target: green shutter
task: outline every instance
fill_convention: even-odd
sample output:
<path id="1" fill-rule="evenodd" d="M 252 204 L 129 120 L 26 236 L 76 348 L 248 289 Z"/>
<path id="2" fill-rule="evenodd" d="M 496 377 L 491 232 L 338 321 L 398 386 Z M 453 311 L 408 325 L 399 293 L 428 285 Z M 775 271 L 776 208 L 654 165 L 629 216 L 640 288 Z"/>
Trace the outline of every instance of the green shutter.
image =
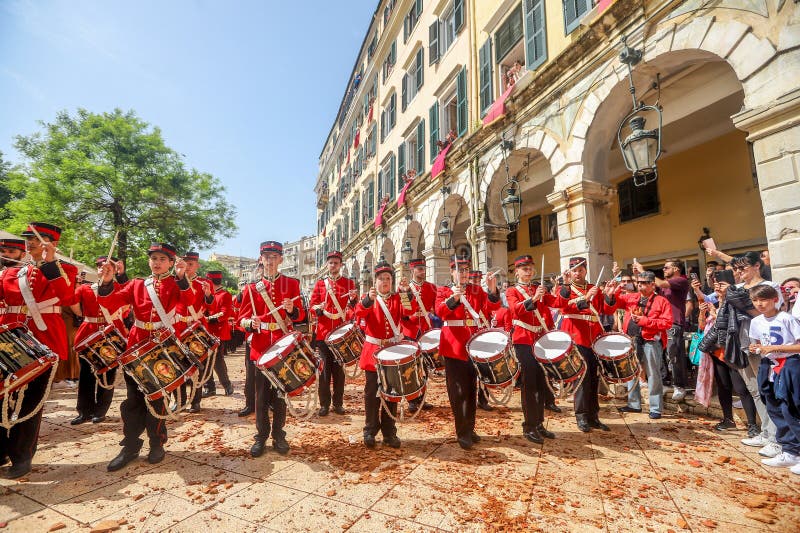
<path id="1" fill-rule="evenodd" d="M 579 24 L 580 20 L 591 8 L 592 0 L 563 0 L 563 8 L 565 23 L 565 34 L 568 34 L 574 30 Z"/>
<path id="2" fill-rule="evenodd" d="M 430 134 L 430 158 L 432 163 L 438 153 L 438 146 L 437 142 L 439 139 L 439 104 L 437 100 L 429 110 Z"/>
<path id="3" fill-rule="evenodd" d="M 439 22 L 437 19 L 429 28 L 429 64 L 432 65 L 438 62 L 439 58 Z"/>
<path id="4" fill-rule="evenodd" d="M 425 126 L 424 119 L 421 119 L 417 127 L 417 161 L 416 159 L 417 167 L 416 169 L 418 177 L 424 173 L 425 163 Z"/>
<path id="5" fill-rule="evenodd" d="M 397 153 L 398 164 L 397 168 L 398 184 L 398 189 L 402 188 L 401 184 L 403 180 L 403 177 L 406 172 L 406 146 L 405 141 L 399 145 Z"/>
<path id="6" fill-rule="evenodd" d="M 526 66 L 528 70 L 533 70 L 544 63 L 547 57 L 546 40 L 545 0 L 525 0 L 525 42 Z"/>
<path id="7" fill-rule="evenodd" d="M 401 83 L 401 110 L 404 111 L 406 110 L 408 102 L 408 93 L 407 88 L 408 90 L 409 77 L 407 72 L 403 77 Z"/>
<path id="8" fill-rule="evenodd" d="M 489 38 L 479 50 L 479 63 L 480 103 L 481 115 L 484 115 L 493 102 L 492 56 L 491 55 L 491 38 Z"/>
<path id="9" fill-rule="evenodd" d="M 465 134 L 468 128 L 467 92 L 467 84 L 466 67 L 463 67 L 459 73 L 457 79 L 457 133 L 459 137 Z"/>
<path id="10" fill-rule="evenodd" d="M 455 32 L 458 33 L 463 26 L 464 22 L 464 9 L 463 0 L 455 0 L 454 5 L 454 20 Z"/>
<path id="11" fill-rule="evenodd" d="M 395 166 L 396 158 L 394 154 L 391 154 L 390 159 L 389 169 L 388 188 L 388 192 L 390 200 L 394 200 L 396 196 L 396 175 L 395 177 L 396 170 Z"/>
<path id="12" fill-rule="evenodd" d="M 369 219 L 373 219 L 375 215 L 374 204 L 375 199 L 374 198 L 374 179 L 369 183 L 368 192 L 368 215 Z"/>
<path id="13" fill-rule="evenodd" d="M 378 174 L 377 185 L 377 193 L 378 203 L 382 202 L 382 199 L 384 195 L 383 186 L 383 173 L 382 169 L 380 169 Z"/>
<path id="14" fill-rule="evenodd" d="M 419 91 L 423 85 L 424 81 L 424 49 L 422 46 L 417 53 L 416 63 L 417 67 L 416 74 L 416 91 Z"/>

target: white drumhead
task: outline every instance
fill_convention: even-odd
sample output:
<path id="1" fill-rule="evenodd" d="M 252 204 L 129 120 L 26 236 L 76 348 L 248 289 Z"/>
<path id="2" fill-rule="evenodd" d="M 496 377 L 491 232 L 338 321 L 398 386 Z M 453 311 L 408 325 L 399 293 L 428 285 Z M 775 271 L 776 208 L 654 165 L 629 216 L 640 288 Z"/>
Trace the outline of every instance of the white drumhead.
<path id="1" fill-rule="evenodd" d="M 561 331 L 551 331 L 542 336 L 534 345 L 534 352 L 535 356 L 549 360 L 556 359 L 567 351 L 572 343 L 572 338 L 568 333 Z"/>
<path id="2" fill-rule="evenodd" d="M 346 324 L 338 328 L 332 332 L 328 336 L 328 340 L 333 341 L 337 340 L 345 336 L 355 325 L 351 323 L 350 324 Z"/>
<path id="3" fill-rule="evenodd" d="M 436 328 L 431 330 L 430 330 L 420 336 L 418 342 L 422 351 L 429 351 L 438 347 L 440 343 L 441 329 Z"/>
<path id="4" fill-rule="evenodd" d="M 479 359 L 488 359 L 504 351 L 508 345 L 509 337 L 504 331 L 487 331 L 477 335 L 469 344 L 469 355 L 474 358 Z"/>
<path id="5" fill-rule="evenodd" d="M 629 352 L 632 346 L 630 338 L 624 335 L 612 333 L 597 339 L 593 345 L 593 349 L 597 354 L 612 357 L 617 357 L 625 354 Z"/>
<path id="6" fill-rule="evenodd" d="M 295 335 L 291 334 L 287 334 L 279 339 L 265 352 L 263 358 L 271 354 L 274 356 L 275 354 L 282 353 L 290 346 L 296 343 Z M 271 359 L 272 357 L 267 358 Z"/>
<path id="7" fill-rule="evenodd" d="M 389 346 L 379 351 L 375 356 L 379 361 L 395 361 L 403 359 L 415 354 L 418 350 L 417 346 L 410 344 L 397 344 L 399 345 Z"/>

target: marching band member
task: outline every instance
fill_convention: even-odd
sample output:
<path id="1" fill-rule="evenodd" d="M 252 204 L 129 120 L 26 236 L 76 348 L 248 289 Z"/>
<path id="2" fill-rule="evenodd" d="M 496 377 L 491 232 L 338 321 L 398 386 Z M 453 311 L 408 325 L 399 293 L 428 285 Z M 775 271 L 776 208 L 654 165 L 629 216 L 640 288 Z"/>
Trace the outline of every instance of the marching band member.
<path id="1" fill-rule="evenodd" d="M 412 276 L 409 287 L 419 310 L 410 316 L 402 317 L 401 328 L 404 336 L 413 340 L 418 340 L 420 336 L 432 329 L 433 324 L 430 316 L 433 312 L 435 304 L 437 289 L 436 285 L 425 280 L 426 266 L 424 258 L 416 258 L 409 261 L 409 266 Z M 416 399 L 409 402 L 409 412 L 414 413 L 419 409 L 421 400 Z M 429 410 L 432 406 L 426 402 L 421 408 Z"/>
<path id="2" fill-rule="evenodd" d="M 479 387 L 477 397 L 477 407 L 486 411 L 493 411 L 494 407 L 489 403 L 486 391 L 481 387 Z M 483 275 L 481 270 L 469 270 L 468 283 L 482 287 L 482 281 Z M 492 314 L 502 307 L 502 300 L 501 298 L 500 307 L 492 307 Z M 482 311 L 478 313 L 482 320 L 486 320 L 487 318 Z"/>
<path id="3" fill-rule="evenodd" d="M 547 383 L 544 371 L 533 355 L 533 345 L 542 335 L 553 328 L 552 315 L 549 308 L 555 298 L 546 292 L 544 286 L 531 284 L 534 271 L 533 258 L 529 254 L 516 257 L 515 264 L 516 285 L 505 290 L 512 319 L 513 329 L 512 339 L 517 357 L 521 366 L 521 403 L 523 414 L 523 433 L 525 438 L 534 443 L 542 444 L 545 438 L 555 438 L 555 435 L 544 427 L 544 407 L 546 400 Z"/>
<path id="4" fill-rule="evenodd" d="M 74 285 L 78 272 L 74 266 L 63 263 L 56 258 L 56 246 L 62 229 L 51 224 L 32 222 L 22 234 L 25 239 L 25 246 L 32 259 L 33 264 L 23 264 L 10 261 L 22 261 L 23 249 L 18 239 L 3 239 L 3 247 L 6 267 L 0 278 L 0 299 L 5 305 L 0 316 L 0 325 L 26 323 L 34 337 L 58 355 L 61 361 L 67 361 L 69 350 L 65 326 L 61 316 L 61 305 L 71 305 L 74 300 Z M 32 459 L 37 447 L 39 429 L 43 410 L 39 410 L 37 414 L 28 419 L 13 426 L 10 431 L 0 431 L 0 464 L 6 463 L 6 457 L 12 462 L 7 474 L 8 479 L 19 478 L 30 472 Z M 28 414 L 38 405 L 47 391 L 49 373 L 44 373 L 27 384 L 27 389 L 23 399 L 20 416 Z"/>
<path id="5" fill-rule="evenodd" d="M 76 303 L 72 305 L 72 310 L 77 316 L 82 317 L 82 322 L 76 333 L 73 346 L 76 346 L 88 337 L 105 328 L 112 321 L 123 335 L 127 335 L 127 329 L 115 309 L 107 309 L 98 305 L 98 283 L 79 285 L 75 292 Z M 78 414 L 69 424 L 78 425 L 90 420 L 94 423 L 104 422 L 114 394 L 113 387 L 109 389 L 100 386 L 89 362 L 79 357 L 80 369 L 76 409 Z M 110 259 L 105 256 L 100 256 L 95 261 L 100 276 L 102 265 L 111 260 L 115 268 L 115 282 L 123 286 L 128 280 L 123 262 L 114 257 Z M 113 384 L 116 378 L 117 366 L 106 372 L 106 383 Z"/>
<path id="6" fill-rule="evenodd" d="M 200 321 L 206 327 L 205 312 L 208 310 L 213 299 L 211 284 L 205 279 L 198 276 L 197 272 L 199 268 L 199 252 L 189 251 L 182 256 L 185 266 L 185 276 L 190 285 L 191 301 L 187 303 L 179 301 L 175 309 L 175 319 L 174 326 L 175 334 L 179 338 L 190 325 Z M 187 413 L 196 413 L 200 411 L 200 400 L 206 395 L 196 390 Z M 227 378 L 227 368 L 223 365 L 222 372 L 218 372 L 223 385 L 227 379 L 226 395 L 229 389 L 232 395 L 232 386 Z M 202 371 L 202 367 L 198 372 L 198 379 Z M 213 390 L 213 376 L 209 380 L 212 384 Z M 186 386 L 183 390 L 184 392 L 190 387 Z M 215 361 L 215 371 L 218 366 Z"/>
<path id="7" fill-rule="evenodd" d="M 277 341 L 292 329 L 292 321 L 302 320 L 305 315 L 300 296 L 299 280 L 279 274 L 278 268 L 283 259 L 283 245 L 275 241 L 267 241 L 260 244 L 260 261 L 263 266 L 263 276 L 259 282 L 248 284 L 243 292 L 243 298 L 238 318 L 240 325 L 248 332 L 253 332 L 250 347 L 250 359 L 255 362 Z M 279 454 L 286 454 L 290 449 L 285 437 L 284 425 L 286 420 L 286 403 L 262 372 L 256 371 L 254 376 L 256 421 L 257 431 L 255 441 L 250 450 L 251 456 L 258 457 L 263 454 L 266 440 L 271 434 L 273 439 L 273 447 Z M 270 425 L 269 412 L 271 406 L 273 413 L 273 419 Z"/>
<path id="8" fill-rule="evenodd" d="M 245 380 L 244 387 L 245 407 L 237 413 L 237 417 L 245 417 L 255 412 L 255 374 L 257 371 L 255 367 L 255 362 L 250 359 L 250 343 L 253 334 L 241 327 L 237 318 L 241 310 L 241 303 L 243 299 L 243 291 L 246 285 L 244 281 L 239 282 L 240 291 L 234 300 L 233 304 L 234 314 L 234 328 L 241 332 L 244 338 L 244 358 Z"/>
<path id="9" fill-rule="evenodd" d="M 317 281 L 313 289 L 309 305 L 313 310 L 317 318 L 315 347 L 319 350 L 323 364 L 323 369 L 320 375 L 318 389 L 320 408 L 318 413 L 320 417 L 328 416 L 332 401 L 334 412 L 344 414 L 343 400 L 345 380 L 345 374 L 341 364 L 335 358 L 325 341 L 330 333 L 351 319 L 358 294 L 353 280 L 340 275 L 342 264 L 342 254 L 338 251 L 332 251 L 327 254 L 326 263 L 329 275 Z M 331 396 L 331 381 L 333 385 L 333 393 Z"/>
<path id="10" fill-rule="evenodd" d="M 220 343 L 213 368 L 225 389 L 225 394 L 229 396 L 233 393 L 233 388 L 228 377 L 227 365 L 225 359 L 228 349 L 228 345 L 232 337 L 230 319 L 236 316 L 233 306 L 233 297 L 222 285 L 222 271 L 207 271 L 206 278 L 212 285 L 212 299 L 207 309 L 208 316 L 207 321 L 207 328 L 210 333 L 219 339 Z M 213 375 L 209 380 L 213 380 Z"/>
<path id="11" fill-rule="evenodd" d="M 107 308 L 114 309 L 127 304 L 131 305 L 135 321 L 128 334 L 127 345 L 128 349 L 146 340 L 160 330 L 173 328 L 173 319 L 178 302 L 190 305 L 193 297 L 189 282 L 185 275 L 186 263 L 180 258 L 176 263 L 176 250 L 172 245 L 165 243 L 152 243 L 147 252 L 151 275 L 146 278 L 137 278 L 121 286 L 114 284 L 115 266 L 110 262 L 105 262 L 101 268 L 100 285 L 98 289 L 98 303 Z M 120 407 L 124 438 L 121 442 L 122 450 L 107 466 L 108 471 L 119 470 L 138 457 L 143 441 L 139 436 L 146 430 L 149 441 L 148 463 L 153 464 L 161 462 L 165 456 L 164 445 L 168 438 L 165 420 L 154 417 L 147 409 L 145 397 L 134 379 L 125 372 L 126 396 Z M 163 398 L 152 403 L 152 407 L 158 414 L 166 415 L 166 408 Z M 170 272 L 174 265 L 175 275 Z"/>
<path id="12" fill-rule="evenodd" d="M 382 348 L 398 342 L 403 338 L 399 325 L 404 315 L 412 315 L 417 309 L 416 304 L 409 293 L 408 282 L 401 278 L 397 293 L 392 292 L 394 272 L 390 264 L 381 260 L 374 267 L 375 284 L 357 305 L 355 314 L 358 319 L 363 319 L 365 324 L 365 341 L 363 345 L 359 364 L 365 373 L 364 399 L 365 409 L 364 444 L 369 448 L 374 448 L 376 444 L 375 437 L 380 430 L 385 444 L 393 448 L 399 448 L 402 444 L 396 433 L 396 426 L 394 418 L 397 412 L 397 403 L 386 401 L 389 412 L 381 406 L 381 401 L 378 395 L 378 381 L 375 354 Z"/>
<path id="13" fill-rule="evenodd" d="M 596 337 L 604 332 L 599 320 L 599 313 L 607 314 L 602 292 L 586 280 L 586 259 L 582 257 L 571 257 L 569 261 L 569 269 L 563 273 L 563 285 L 559 286 L 558 296 L 551 306 L 560 308 L 563 316 L 560 329 L 570 334 L 587 365 L 586 375 L 581 385 L 574 394 L 574 403 L 577 426 L 583 432 L 590 432 L 593 428 L 610 432 L 610 428 L 599 420 L 599 402 L 598 398 L 599 374 L 599 363 L 591 347 Z"/>
<path id="14" fill-rule="evenodd" d="M 479 313 L 488 314 L 493 307 L 499 307 L 500 301 L 496 278 L 490 275 L 487 280 L 488 294 L 478 285 L 468 284 L 469 264 L 467 259 L 455 258 L 450 262 L 453 285 L 439 287 L 435 306 L 436 314 L 444 320 L 439 353 L 444 357 L 446 381 L 449 400 L 455 419 L 455 426 L 458 443 L 464 449 L 469 449 L 481 439 L 474 430 L 477 395 L 477 373 L 467 354 L 466 344 L 470 337 L 481 327 Z"/>

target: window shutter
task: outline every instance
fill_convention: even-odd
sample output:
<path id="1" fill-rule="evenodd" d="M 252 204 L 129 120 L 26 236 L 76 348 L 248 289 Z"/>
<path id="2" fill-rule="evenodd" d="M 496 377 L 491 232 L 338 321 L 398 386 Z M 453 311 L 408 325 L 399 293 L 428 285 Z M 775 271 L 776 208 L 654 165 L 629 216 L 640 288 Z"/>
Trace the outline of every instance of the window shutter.
<path id="1" fill-rule="evenodd" d="M 370 219 L 374 218 L 375 214 L 375 207 L 374 209 L 375 202 L 374 191 L 375 193 L 374 180 L 369 184 L 368 196 L 369 210 L 369 217 Z"/>
<path id="2" fill-rule="evenodd" d="M 463 26 L 464 22 L 464 9 L 463 0 L 455 0 L 454 5 L 454 10 L 453 12 L 455 31 L 457 34 Z"/>
<path id="3" fill-rule="evenodd" d="M 402 111 L 406 110 L 408 102 L 408 96 L 407 92 L 409 77 L 407 73 L 403 75 L 401 86 L 401 107 Z"/>
<path id="4" fill-rule="evenodd" d="M 424 173 L 425 163 L 425 126 L 424 119 L 421 119 L 417 127 L 417 146 L 416 163 L 417 167 L 416 169 L 418 177 Z"/>
<path id="5" fill-rule="evenodd" d="M 385 138 L 386 116 L 386 110 L 381 111 L 380 124 L 380 136 L 381 142 L 383 142 Z"/>
<path id="6" fill-rule="evenodd" d="M 438 153 L 438 147 L 437 142 L 439 139 L 439 104 L 437 100 L 429 110 L 430 134 L 430 158 L 432 163 Z"/>
<path id="7" fill-rule="evenodd" d="M 545 62 L 547 57 L 546 46 L 545 6 L 544 0 L 525 0 L 525 42 L 526 66 L 528 70 L 533 70 Z"/>
<path id="8" fill-rule="evenodd" d="M 565 33 L 568 34 L 576 28 L 579 24 L 580 18 L 588 12 L 591 7 L 591 0 L 563 0 L 563 7 L 565 23 Z"/>
<path id="9" fill-rule="evenodd" d="M 467 132 L 468 127 L 467 98 L 467 86 L 466 67 L 463 67 L 459 73 L 457 79 L 457 132 L 458 136 L 461 136 Z"/>
<path id="10" fill-rule="evenodd" d="M 424 81 L 424 47 L 420 47 L 417 53 L 416 66 L 417 66 L 416 73 L 416 87 L 417 93 L 423 85 Z"/>
<path id="11" fill-rule="evenodd" d="M 396 196 L 396 170 L 395 166 L 396 162 L 396 158 L 394 154 L 391 154 L 390 158 L 389 171 L 388 181 L 387 188 L 387 192 L 390 196 L 390 200 L 394 200 Z"/>
<path id="12" fill-rule="evenodd" d="M 490 37 L 479 50 L 480 103 L 481 115 L 485 114 L 486 111 L 493 102 L 492 80 L 491 41 Z"/>
<path id="13" fill-rule="evenodd" d="M 405 17 L 404 22 L 404 35 L 403 42 L 405 43 L 407 42 L 410 31 L 411 19 L 411 14 L 409 11 L 409 14 Z"/>
<path id="14" fill-rule="evenodd" d="M 423 0 L 416 0 L 415 5 L 415 9 L 417 21 L 420 18 L 423 11 Z"/>
<path id="15" fill-rule="evenodd" d="M 381 169 L 378 174 L 377 185 L 377 194 L 378 202 L 380 203 L 381 202 L 384 195 L 383 186 L 384 179 L 383 170 Z"/>
<path id="16" fill-rule="evenodd" d="M 393 93 L 390 99 L 390 113 L 387 126 L 387 133 L 395 126 L 396 122 L 396 93 Z"/>
<path id="17" fill-rule="evenodd" d="M 438 62 L 439 58 L 439 22 L 437 19 L 429 28 L 429 64 L 432 65 Z"/>
<path id="18" fill-rule="evenodd" d="M 403 177 L 406 172 L 406 146 L 405 141 L 399 145 L 397 153 L 397 158 L 398 162 L 397 169 L 397 175 L 398 177 L 397 184 L 398 190 L 402 188 L 401 184 L 403 180 Z"/>

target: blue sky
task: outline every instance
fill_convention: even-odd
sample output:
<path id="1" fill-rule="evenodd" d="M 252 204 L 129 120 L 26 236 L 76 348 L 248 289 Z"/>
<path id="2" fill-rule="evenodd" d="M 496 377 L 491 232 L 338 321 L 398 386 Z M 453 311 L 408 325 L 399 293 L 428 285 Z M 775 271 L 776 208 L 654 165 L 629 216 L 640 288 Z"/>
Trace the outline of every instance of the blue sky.
<path id="1" fill-rule="evenodd" d="M 255 257 L 261 240 L 291 240 L 316 232 L 314 185 L 319 154 L 332 123 L 377 0 L 243 1 L 28 1 L 0 0 L 0 148 L 8 160 L 19 161 L 13 146 L 13 136 L 38 131 L 37 120 L 51 121 L 58 110 L 82 107 L 98 113 L 116 108 L 134 109 L 142 119 L 161 128 L 167 145 L 184 155 L 188 165 L 217 176 L 227 189 L 227 198 L 237 209 L 238 236 L 217 244 L 215 252 Z"/>

